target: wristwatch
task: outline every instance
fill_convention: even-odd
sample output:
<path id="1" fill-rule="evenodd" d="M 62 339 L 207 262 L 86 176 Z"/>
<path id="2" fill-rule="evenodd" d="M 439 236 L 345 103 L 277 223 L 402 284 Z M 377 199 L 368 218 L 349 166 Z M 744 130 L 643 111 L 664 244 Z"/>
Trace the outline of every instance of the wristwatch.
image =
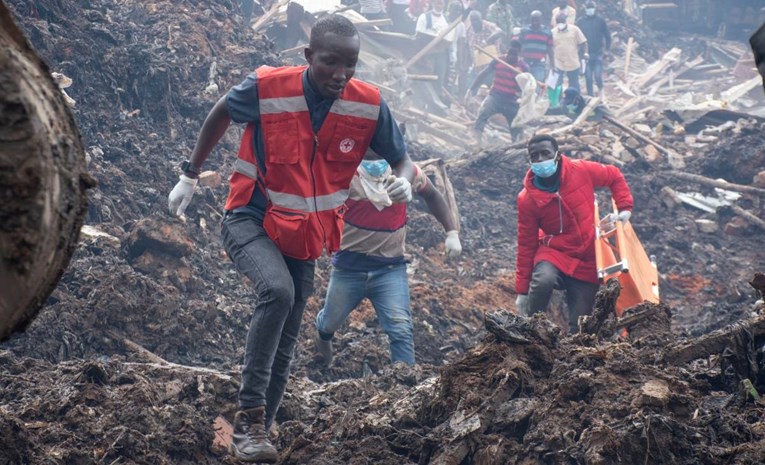
<path id="1" fill-rule="evenodd" d="M 198 177 L 200 173 L 199 169 L 194 166 L 189 160 L 188 160 L 181 162 L 181 168 L 184 173 L 189 173 L 195 176 L 196 177 Z"/>

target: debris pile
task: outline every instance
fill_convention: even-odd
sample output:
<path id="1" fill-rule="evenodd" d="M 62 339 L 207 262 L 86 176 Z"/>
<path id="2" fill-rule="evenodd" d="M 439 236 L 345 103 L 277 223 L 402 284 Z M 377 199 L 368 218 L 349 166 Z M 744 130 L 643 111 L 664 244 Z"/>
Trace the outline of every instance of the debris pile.
<path id="1" fill-rule="evenodd" d="M 443 254 L 443 232 L 421 203 L 415 203 L 409 216 L 408 246 L 417 367 L 390 366 L 387 340 L 368 303 L 355 311 L 336 339 L 335 365 L 322 371 L 311 346 L 312 321 L 323 302 L 330 267 L 326 258 L 318 261 L 315 294 L 309 301 L 293 372 L 274 433 L 285 463 L 526 463 L 695 463 L 762 463 L 763 422 L 762 317 L 756 317 L 753 272 L 765 270 L 764 230 L 750 217 L 763 218 L 761 135 L 765 124 L 748 116 L 694 130 L 664 113 L 671 77 L 688 64 L 680 56 L 649 78 L 637 59 L 622 80 L 635 97 L 626 96 L 612 78 L 605 92 L 609 105 L 643 97 L 631 110 L 598 124 L 547 118 L 537 128 L 556 132 L 565 154 L 620 165 L 636 197 L 633 224 L 648 252 L 657 257 L 663 306 L 636 308 L 626 338 L 616 337 L 616 322 L 597 322 L 595 334 L 565 335 L 543 317 L 522 321 L 513 316 L 516 214 L 515 199 L 528 165 L 522 145 L 501 145 L 469 152 L 444 140 L 409 141 L 411 155 L 419 161 L 444 158 L 461 216 L 462 258 L 450 262 Z M 102 0 L 10 1 L 19 23 L 51 68 L 73 79 L 69 88 L 88 155 L 90 173 L 97 179 L 79 249 L 47 306 L 25 334 L 13 338 L 0 350 L 0 462 L 23 463 L 229 463 L 219 443 L 235 407 L 244 337 L 256 296 L 223 253 L 217 228 L 240 132 L 232 129 L 204 168 L 209 170 L 182 222 L 166 214 L 166 196 L 206 114 L 220 95 L 260 64 L 279 64 L 272 43 L 240 26 L 235 2 Z M 418 114 L 417 123 L 463 139 L 461 131 Z M 635 34 L 641 50 L 658 49 Z M 697 341 L 714 348 L 699 352 Z M 222 428 L 217 442 L 213 423 Z"/>

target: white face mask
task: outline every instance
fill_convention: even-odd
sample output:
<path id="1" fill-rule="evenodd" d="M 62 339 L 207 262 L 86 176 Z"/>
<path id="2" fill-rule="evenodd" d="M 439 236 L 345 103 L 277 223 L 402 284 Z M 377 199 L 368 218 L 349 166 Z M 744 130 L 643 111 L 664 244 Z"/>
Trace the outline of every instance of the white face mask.
<path id="1" fill-rule="evenodd" d="M 595 13 L 595 8 L 587 8 L 585 11 L 587 16 L 593 16 Z"/>
<path id="2" fill-rule="evenodd" d="M 563 31 L 567 28 L 567 24 L 565 23 L 559 23 L 558 22 L 557 27 L 559 31 Z"/>

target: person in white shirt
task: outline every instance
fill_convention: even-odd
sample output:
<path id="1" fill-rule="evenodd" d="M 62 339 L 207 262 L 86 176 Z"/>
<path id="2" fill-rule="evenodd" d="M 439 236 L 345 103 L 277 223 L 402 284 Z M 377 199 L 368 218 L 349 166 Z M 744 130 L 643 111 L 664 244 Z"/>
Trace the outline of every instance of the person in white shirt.
<path id="1" fill-rule="evenodd" d="M 425 34 L 429 36 L 435 36 L 448 27 L 449 23 L 444 14 L 444 0 L 431 0 L 431 9 L 422 14 L 418 17 L 415 30 L 417 34 Z M 447 80 L 449 64 L 451 57 L 451 46 L 445 50 L 437 48 L 431 53 L 433 72 L 438 78 L 436 84 L 439 89 L 443 88 Z M 450 42 L 453 40 L 454 31 L 452 30 L 444 39 Z"/>
<path id="2" fill-rule="evenodd" d="M 557 23 L 557 18 L 560 12 L 565 13 L 566 17 L 566 22 L 571 25 L 576 25 L 577 12 L 575 8 L 569 5 L 567 0 L 559 0 L 559 6 L 555 7 L 552 11 L 551 22 L 551 28 L 555 28 Z"/>

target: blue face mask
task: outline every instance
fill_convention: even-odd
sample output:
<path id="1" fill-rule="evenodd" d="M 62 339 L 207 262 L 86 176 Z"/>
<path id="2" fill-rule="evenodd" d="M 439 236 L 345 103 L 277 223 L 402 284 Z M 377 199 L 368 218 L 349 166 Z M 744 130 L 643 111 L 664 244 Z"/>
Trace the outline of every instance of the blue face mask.
<path id="1" fill-rule="evenodd" d="M 557 153 L 556 156 L 552 159 L 547 160 L 531 164 L 531 169 L 534 174 L 542 178 L 548 178 L 554 175 L 557 170 L 558 161 L 557 160 Z"/>
<path id="2" fill-rule="evenodd" d="M 389 166 L 388 162 L 385 160 L 364 160 L 361 162 L 361 166 L 371 177 L 379 177 L 383 175 L 387 170 Z"/>

